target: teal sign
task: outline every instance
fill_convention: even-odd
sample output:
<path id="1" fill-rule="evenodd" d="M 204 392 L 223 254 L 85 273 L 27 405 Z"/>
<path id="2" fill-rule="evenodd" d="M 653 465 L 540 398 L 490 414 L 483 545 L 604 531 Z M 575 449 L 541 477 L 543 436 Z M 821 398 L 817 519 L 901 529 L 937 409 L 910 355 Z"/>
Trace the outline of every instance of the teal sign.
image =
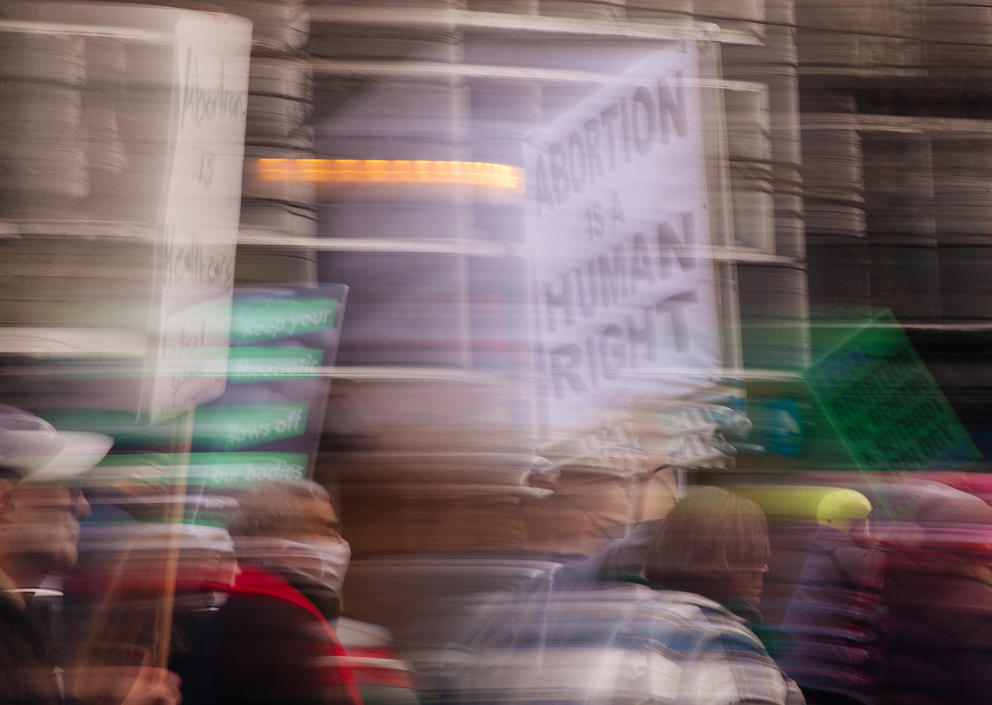
<path id="1" fill-rule="evenodd" d="M 286 403 L 241 405 L 233 404 L 212 404 L 196 409 L 192 442 L 209 449 L 235 450 L 302 435 L 306 429 L 309 407 L 304 401 Z M 112 435 L 119 447 L 159 446 L 167 447 L 176 441 L 176 428 L 168 424 L 153 425 L 137 422 L 130 412 L 102 410 L 73 410 L 47 415 L 48 420 L 62 430 L 100 432 Z"/>
<path id="2" fill-rule="evenodd" d="M 858 464 L 865 470 L 915 470 L 958 469 L 981 456 L 926 367 L 894 318 L 886 313 L 858 329 L 804 372 L 806 380 Z"/>
<path id="3" fill-rule="evenodd" d="M 228 373 L 228 381 L 232 383 L 241 383 L 278 380 L 288 378 L 306 378 L 318 375 L 324 351 L 314 348 L 286 347 L 268 346 L 270 347 L 232 347 L 229 352 Z"/>
<path id="4" fill-rule="evenodd" d="M 99 466 L 106 474 L 141 478 L 144 482 L 168 484 L 180 477 L 179 466 L 188 459 L 186 479 L 190 484 L 203 484 L 212 488 L 235 487 L 271 481 L 301 480 L 306 478 L 308 455 L 299 453 L 257 452 L 220 452 L 216 453 L 192 453 L 187 456 L 172 454 L 124 454 L 108 456 Z"/>
<path id="5" fill-rule="evenodd" d="M 244 345 L 284 339 L 332 330 L 335 325 L 338 300 L 333 298 L 246 298 L 234 300 L 232 307 L 231 338 L 234 345 Z"/>
<path id="6" fill-rule="evenodd" d="M 753 430 L 749 440 L 763 447 L 766 452 L 785 457 L 794 458 L 799 456 L 805 445 L 805 425 L 802 410 L 796 400 L 789 398 L 780 398 L 762 399 L 748 400 L 748 413 L 753 425 Z"/>
<path id="7" fill-rule="evenodd" d="M 308 408 L 306 403 L 237 405 L 233 404 L 213 405 L 202 407 L 196 411 L 193 443 L 226 450 L 231 450 L 258 445 L 281 439 L 302 435 L 306 427 Z"/>

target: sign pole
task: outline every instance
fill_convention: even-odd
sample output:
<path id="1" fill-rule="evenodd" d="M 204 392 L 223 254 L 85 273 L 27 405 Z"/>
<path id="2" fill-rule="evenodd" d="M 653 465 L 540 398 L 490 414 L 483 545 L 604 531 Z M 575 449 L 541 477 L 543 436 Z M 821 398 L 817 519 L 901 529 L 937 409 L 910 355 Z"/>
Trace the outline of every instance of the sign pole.
<path id="1" fill-rule="evenodd" d="M 158 612 L 157 646 L 154 665 L 167 669 L 169 660 L 179 557 L 186 496 L 189 455 L 191 447 L 195 413 L 194 407 L 176 419 L 173 442 L 170 451 L 178 462 L 172 464 L 169 489 L 166 521 L 170 529 L 168 543 L 163 563 L 161 591 L 161 599 Z"/>

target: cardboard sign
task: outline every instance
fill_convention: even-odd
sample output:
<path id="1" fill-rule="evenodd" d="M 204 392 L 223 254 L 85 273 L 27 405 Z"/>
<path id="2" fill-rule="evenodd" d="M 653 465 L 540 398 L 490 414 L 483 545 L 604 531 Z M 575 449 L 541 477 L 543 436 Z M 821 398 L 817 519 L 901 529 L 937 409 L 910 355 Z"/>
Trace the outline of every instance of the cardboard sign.
<path id="1" fill-rule="evenodd" d="M 221 15 L 190 12 L 181 17 L 175 26 L 175 57 L 171 160 L 155 255 L 159 282 L 155 294 L 157 306 L 151 317 L 156 334 L 150 360 L 142 409 L 152 422 L 165 419 L 219 397 L 224 391 L 223 363 L 226 359 L 240 205 L 251 27 L 249 22 Z"/>
<path id="2" fill-rule="evenodd" d="M 671 400 L 711 384 L 720 371 L 721 357 L 713 266 L 706 254 L 709 243 L 708 196 L 696 44 L 683 42 L 652 52 L 631 66 L 617 81 L 601 89 L 528 139 L 526 161 L 528 232 L 533 268 L 535 311 L 532 323 L 536 338 L 543 436 L 555 437 L 588 427 L 635 394 Z"/>
<path id="3" fill-rule="evenodd" d="M 18 224 L 25 237 L 6 244 L 0 258 L 23 270 L 24 289 L 6 300 L 4 319 L 37 334 L 3 336 L 5 350 L 33 358 L 31 373 L 2 384 L 5 398 L 30 407 L 86 407 L 127 410 L 146 423 L 165 422 L 223 393 L 241 190 L 248 75 L 252 30 L 250 21 L 235 15 L 115 3 L 7 1 L 0 8 L 7 30 L 72 39 L 79 53 L 73 63 L 78 85 L 66 90 L 71 111 L 57 119 L 80 124 L 79 136 L 56 149 L 68 163 L 88 163 L 86 197 L 78 199 L 78 214 L 43 210 Z M 45 90 L 26 90 L 23 114 L 46 115 Z M 64 374 L 73 365 L 91 378 Z"/>

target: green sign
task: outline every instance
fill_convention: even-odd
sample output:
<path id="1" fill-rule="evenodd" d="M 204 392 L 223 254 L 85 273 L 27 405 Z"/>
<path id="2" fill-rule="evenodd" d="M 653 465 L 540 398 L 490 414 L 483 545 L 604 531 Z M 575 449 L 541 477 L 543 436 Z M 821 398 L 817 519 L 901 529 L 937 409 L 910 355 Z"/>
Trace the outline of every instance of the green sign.
<path id="1" fill-rule="evenodd" d="M 305 432 L 309 405 L 303 402 L 284 402 L 286 403 L 244 405 L 238 404 L 212 404 L 199 408 L 195 413 L 193 440 L 195 444 L 202 444 L 227 450 L 234 450 L 301 435 Z M 75 409 L 46 414 L 46 418 L 58 428 L 68 431 L 100 432 L 113 436 L 119 448 L 147 446 L 167 447 L 175 441 L 176 428 L 169 424 L 149 424 L 135 419 L 134 414 L 126 411 L 91 409 Z"/>
<path id="2" fill-rule="evenodd" d="M 299 299 L 281 298 L 243 298 L 232 303 L 231 338 L 233 344 L 242 345 L 282 339 L 332 330 L 335 324 L 338 301 L 333 298 L 303 298 Z"/>
<path id="3" fill-rule="evenodd" d="M 230 404 L 209 405 L 196 410 L 194 430 L 194 443 L 218 447 L 229 450 L 253 446 L 304 434 L 309 406 L 305 403 L 282 403 L 276 404 L 236 405 Z"/>
<path id="4" fill-rule="evenodd" d="M 275 380 L 289 378 L 313 377 L 318 374 L 324 351 L 315 348 L 281 347 L 232 347 L 229 352 L 228 373 L 229 382 L 240 383 Z"/>
<path id="5" fill-rule="evenodd" d="M 897 322 L 890 314 L 883 314 L 859 329 L 804 371 L 805 378 L 858 464 L 865 470 L 910 470 L 959 469 L 968 462 L 982 457 Z"/>
<path id="6" fill-rule="evenodd" d="M 297 453 L 221 452 L 217 453 L 192 453 L 188 455 L 187 481 L 193 484 L 203 484 L 214 488 L 235 487 L 269 481 L 306 479 L 308 455 Z M 157 483 L 166 484 L 178 476 L 175 466 L 182 461 L 184 456 L 171 454 L 119 454 L 109 456 L 100 463 L 101 474 L 122 477 L 132 477 L 153 484 Z"/>

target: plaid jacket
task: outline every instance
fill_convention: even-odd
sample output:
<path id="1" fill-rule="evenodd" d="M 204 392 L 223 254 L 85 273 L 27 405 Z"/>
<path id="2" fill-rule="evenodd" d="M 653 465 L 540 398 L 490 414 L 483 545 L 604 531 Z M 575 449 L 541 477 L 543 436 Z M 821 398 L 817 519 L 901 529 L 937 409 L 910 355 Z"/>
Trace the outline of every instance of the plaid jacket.
<path id="1" fill-rule="evenodd" d="M 470 658 L 460 661 L 456 680 L 457 701 L 466 705 L 617 705 L 649 703 L 689 705 L 729 705 L 737 703 L 757 703 L 771 705 L 801 705 L 804 701 L 799 689 L 779 671 L 756 636 L 735 615 L 711 600 L 687 592 L 659 591 L 633 585 L 606 589 L 555 592 L 540 599 L 521 599 L 518 594 L 484 604 L 481 617 L 469 638 Z"/>

